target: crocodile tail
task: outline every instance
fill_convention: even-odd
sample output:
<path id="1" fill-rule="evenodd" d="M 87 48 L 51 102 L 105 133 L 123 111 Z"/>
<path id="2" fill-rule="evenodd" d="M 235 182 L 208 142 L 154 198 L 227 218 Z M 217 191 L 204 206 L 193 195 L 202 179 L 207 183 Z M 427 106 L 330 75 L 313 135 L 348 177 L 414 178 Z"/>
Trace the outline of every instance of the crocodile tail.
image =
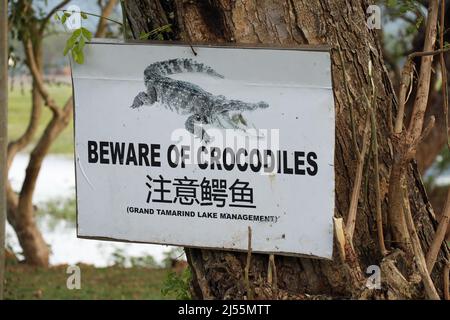
<path id="1" fill-rule="evenodd" d="M 155 76 L 153 75 L 165 76 L 173 74 L 184 73 L 189 73 L 193 72 L 198 73 L 204 73 L 216 77 L 223 78 L 223 76 L 210 67 L 204 64 L 189 58 L 180 58 L 178 59 L 174 59 L 162 61 L 157 62 L 150 65 L 145 69 L 144 75 L 147 76 Z"/>

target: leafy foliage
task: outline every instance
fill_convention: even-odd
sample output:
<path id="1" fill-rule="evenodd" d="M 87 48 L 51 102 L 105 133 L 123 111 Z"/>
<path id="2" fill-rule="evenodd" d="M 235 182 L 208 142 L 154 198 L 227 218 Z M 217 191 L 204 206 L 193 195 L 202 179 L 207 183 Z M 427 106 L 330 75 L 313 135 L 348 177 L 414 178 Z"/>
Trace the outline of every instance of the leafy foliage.
<path id="1" fill-rule="evenodd" d="M 84 64 L 84 52 L 83 50 L 86 43 L 92 39 L 92 34 L 89 30 L 82 26 L 79 28 L 74 30 L 73 32 L 66 42 L 66 45 L 63 53 L 65 56 L 70 52 L 73 59 L 76 63 L 80 64 Z M 60 20 L 62 24 L 65 24 L 67 20 L 72 14 L 71 12 L 64 11 L 63 15 L 55 14 L 55 19 Z M 80 12 L 82 19 L 87 19 L 86 13 Z"/>
<path id="2" fill-rule="evenodd" d="M 172 32 L 172 29 L 170 24 L 168 24 L 163 26 L 162 26 L 151 31 L 146 33 L 144 32 L 140 34 L 139 39 L 142 40 L 152 39 L 155 40 L 164 40 L 164 34 Z"/>
<path id="3" fill-rule="evenodd" d="M 409 12 L 420 12 L 421 10 L 421 4 L 419 1 L 415 0 L 386 0 L 386 6 L 389 8 L 394 9 L 397 13 L 397 15 L 403 15 Z"/>
<path id="4" fill-rule="evenodd" d="M 143 268 L 158 268 L 160 267 L 153 256 L 149 255 L 138 257 L 127 257 L 123 249 L 118 248 L 114 251 L 112 255 L 113 265 L 120 267 Z"/>
<path id="5" fill-rule="evenodd" d="M 10 28 L 11 38 L 21 41 L 28 38 L 34 38 L 32 33 L 36 31 L 29 27 L 33 25 L 39 25 L 44 16 L 43 16 L 42 12 L 36 12 L 35 8 L 32 4 L 33 1 L 29 0 L 21 0 L 23 1 L 16 0 L 12 0 L 9 4 L 9 17 L 8 17 Z"/>
<path id="6" fill-rule="evenodd" d="M 408 35 L 416 33 L 423 23 L 425 19 L 424 14 L 424 8 L 421 2 L 416 0 L 386 0 L 386 7 L 388 10 L 388 15 L 390 19 L 402 18 L 409 23 L 406 29 L 406 34 Z"/>
<path id="7" fill-rule="evenodd" d="M 171 295 L 176 297 L 176 299 L 183 300 L 188 300 L 192 299 L 192 297 L 189 289 L 190 287 L 189 285 L 192 277 L 190 269 L 186 268 L 181 274 L 174 272 L 169 272 L 161 290 L 162 296 L 167 296 Z"/>

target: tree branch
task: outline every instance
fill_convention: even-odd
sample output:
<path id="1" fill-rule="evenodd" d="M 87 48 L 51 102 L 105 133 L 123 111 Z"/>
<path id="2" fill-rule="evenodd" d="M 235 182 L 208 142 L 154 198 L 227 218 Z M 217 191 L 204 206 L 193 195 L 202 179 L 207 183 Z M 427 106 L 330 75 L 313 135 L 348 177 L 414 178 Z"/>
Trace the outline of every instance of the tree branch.
<path id="1" fill-rule="evenodd" d="M 111 14 L 114 8 L 117 3 L 117 0 L 109 0 L 103 8 L 100 4 L 99 4 L 101 8 L 101 15 L 97 28 L 95 35 L 95 37 L 102 37 L 105 35 L 106 31 L 106 24 L 108 20 L 112 20 L 108 18 Z M 115 22 L 118 23 L 117 21 L 113 20 Z"/>
<path id="2" fill-rule="evenodd" d="M 249 277 L 251 261 L 252 249 L 252 230 L 250 226 L 248 228 L 248 242 L 247 259 L 245 268 L 244 279 L 247 292 L 247 299 L 249 300 L 253 300 L 253 294 L 250 283 Z"/>
<path id="3" fill-rule="evenodd" d="M 370 117 L 369 112 L 366 117 L 365 127 L 363 137 L 363 143 L 361 151 L 358 155 L 358 159 L 356 172 L 356 176 L 353 187 L 352 192 L 348 215 L 347 216 L 347 220 L 345 228 L 345 232 L 351 242 L 352 241 L 355 227 L 356 223 L 356 219 L 360 192 L 361 186 L 363 169 L 365 161 L 365 156 L 367 152 L 369 144 L 370 130 Z"/>
<path id="4" fill-rule="evenodd" d="M 24 148 L 31 142 L 35 135 L 37 131 L 42 112 L 42 98 L 40 94 L 34 86 L 31 91 L 32 99 L 31 113 L 29 121 L 26 129 L 24 133 L 20 137 L 13 141 L 8 144 L 7 157 L 7 170 L 9 170 L 12 164 L 14 158 L 16 154 Z"/>
<path id="5" fill-rule="evenodd" d="M 442 244 L 445 239 L 446 233 L 450 218 L 450 188 L 447 193 L 447 198 L 443 213 L 436 231 L 432 242 L 428 250 L 426 257 L 426 261 L 427 267 L 430 273 L 431 273 L 434 267 L 440 248 Z"/>
<path id="6" fill-rule="evenodd" d="M 386 248 L 384 239 L 383 226 L 382 210 L 381 203 L 382 202 L 381 197 L 379 171 L 378 147 L 376 119 L 374 110 L 374 106 L 370 107 L 371 120 L 372 148 L 373 152 L 374 170 L 375 179 L 376 201 L 376 218 L 378 239 L 380 250 L 383 256 L 387 255 L 388 251 Z"/>
<path id="7" fill-rule="evenodd" d="M 393 237 L 402 249 L 410 251 L 410 236 L 405 219 L 404 206 L 401 204 L 403 199 L 401 181 L 403 181 L 408 164 L 414 158 L 418 144 L 422 135 L 423 126 L 426 108 L 428 103 L 432 66 L 433 55 L 435 54 L 434 48 L 436 40 L 437 26 L 437 20 L 439 8 L 439 0 L 430 0 L 429 10 L 426 27 L 423 52 L 417 52 L 409 55 L 402 74 L 402 83 L 399 95 L 399 112 L 397 115 L 394 133 L 394 146 L 395 154 L 390 176 L 388 196 L 389 210 L 389 215 Z M 412 57 L 422 57 L 416 95 L 412 110 L 412 116 L 407 130 L 403 131 L 404 108 L 406 101 L 406 93 L 411 81 L 410 73 L 413 69 Z"/>
<path id="8" fill-rule="evenodd" d="M 409 134 L 413 140 L 417 140 L 420 136 L 423 128 L 424 117 L 427 106 L 429 92 L 433 58 L 431 53 L 433 51 L 436 40 L 437 26 L 436 27 L 439 8 L 439 0 L 431 0 L 428 14 L 425 38 L 424 49 L 422 53 L 414 53 L 410 55 L 410 57 L 421 56 L 421 66 L 419 75 L 418 86 L 410 123 L 408 128 Z"/>
<path id="9" fill-rule="evenodd" d="M 444 53 L 444 37 L 445 29 L 444 31 L 445 25 L 445 8 L 446 10 L 445 0 L 441 0 L 441 9 L 439 35 L 439 41 L 441 53 L 440 54 L 440 64 L 442 79 L 442 93 L 444 102 L 443 103 L 443 109 L 445 125 L 445 131 L 447 147 L 448 147 L 450 151 L 450 143 L 448 137 L 448 97 L 447 74 L 447 70 Z"/>
<path id="10" fill-rule="evenodd" d="M 49 11 L 49 13 L 42 19 L 41 26 L 39 32 L 41 35 L 43 32 L 48 22 L 56 12 L 60 10 L 63 7 L 68 4 L 71 0 L 63 0 Z"/>
<path id="11" fill-rule="evenodd" d="M 73 99 L 70 97 L 63 108 L 58 107 L 50 95 L 45 85 L 40 71 L 37 65 L 33 52 L 32 44 L 30 40 L 25 40 L 24 45 L 28 65 L 37 89 L 42 97 L 46 105 L 50 108 L 53 113 L 53 117 L 48 124 L 30 155 L 30 159 L 26 171 L 25 177 L 20 194 L 18 211 L 23 214 L 32 209 L 32 200 L 35 187 L 42 163 L 52 144 L 62 131 L 69 124 L 73 111 Z M 111 0 L 108 2 L 115 2 L 115 0 Z"/>
<path id="12" fill-rule="evenodd" d="M 30 155 L 25 177 L 20 194 L 19 201 L 19 212 L 24 213 L 32 209 L 32 200 L 37 180 L 43 161 L 55 139 L 56 139 L 64 128 L 66 128 L 71 119 L 73 107 L 73 100 L 69 99 L 63 109 L 59 110 L 61 112 L 54 113 L 52 118 L 48 124 L 33 150 Z"/>
<path id="13" fill-rule="evenodd" d="M 46 105 L 54 114 L 58 114 L 60 111 L 54 100 L 51 98 L 49 93 L 45 85 L 40 71 L 35 60 L 34 54 L 32 46 L 32 43 L 30 39 L 26 39 L 24 42 L 24 47 L 28 66 L 37 89 L 41 95 Z"/>
<path id="14" fill-rule="evenodd" d="M 409 194 L 406 179 L 403 179 L 402 183 L 403 187 L 403 191 L 404 211 L 405 219 L 410 236 L 413 252 L 415 257 L 415 261 L 421 275 L 425 290 L 428 299 L 436 300 L 440 300 L 440 298 L 428 271 L 422 248 L 420 242 L 414 223 L 411 212 L 410 208 L 409 199 Z"/>

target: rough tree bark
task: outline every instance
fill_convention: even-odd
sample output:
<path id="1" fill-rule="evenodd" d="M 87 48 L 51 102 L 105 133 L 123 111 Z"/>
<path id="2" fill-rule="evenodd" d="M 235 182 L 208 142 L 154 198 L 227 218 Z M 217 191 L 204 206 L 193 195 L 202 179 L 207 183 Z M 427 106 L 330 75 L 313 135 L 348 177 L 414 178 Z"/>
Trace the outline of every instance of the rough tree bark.
<path id="1" fill-rule="evenodd" d="M 373 65 L 373 80 L 377 94 L 374 106 L 376 117 L 383 221 L 386 241 L 390 254 L 383 258 L 378 244 L 376 225 L 376 195 L 373 163 L 365 167 L 353 239 L 354 251 L 347 247 L 340 251 L 335 247 L 333 261 L 275 256 L 277 286 L 270 285 L 267 274 L 269 255 L 253 255 L 250 270 L 250 279 L 255 298 L 304 298 L 308 295 L 320 296 L 393 299 L 398 298 L 423 298 L 425 293 L 417 271 L 404 266 L 411 265 L 412 257 L 404 253 L 391 238 L 386 218 L 388 209 L 387 194 L 390 170 L 393 162 L 393 154 L 391 136 L 393 119 L 396 113 L 396 101 L 394 92 L 385 68 L 376 33 L 367 28 L 365 12 L 369 4 L 366 0 L 322 0 L 263 0 L 156 1 L 150 0 L 131 0 L 125 2 L 126 14 L 134 36 L 149 31 L 166 23 L 172 24 L 173 38 L 190 42 L 214 42 L 259 43 L 275 45 L 326 44 L 331 45 L 332 73 L 334 86 L 336 118 L 335 173 L 336 185 L 335 206 L 335 218 L 347 218 L 358 159 L 352 144 L 349 110 L 353 108 L 358 139 L 361 146 L 367 107 L 363 95 L 371 92 L 371 80 L 368 72 L 369 60 Z M 249 297 L 243 278 L 247 254 L 198 249 L 185 249 L 193 274 L 192 288 L 196 298 L 209 299 L 236 299 Z M 411 209 L 422 247 L 426 253 L 437 225 L 415 162 L 407 164 L 407 182 Z M 365 289 L 365 269 L 371 265 L 379 265 L 382 273 L 382 290 Z M 442 245 L 432 276 L 439 295 L 443 296 L 442 274 L 449 248 Z M 346 89 L 350 92 L 351 105 L 347 104 Z M 343 67 L 349 80 L 344 82 Z M 342 54 L 344 66 L 341 62 L 339 50 Z M 343 254 L 347 255 L 347 259 L 340 259 Z"/>

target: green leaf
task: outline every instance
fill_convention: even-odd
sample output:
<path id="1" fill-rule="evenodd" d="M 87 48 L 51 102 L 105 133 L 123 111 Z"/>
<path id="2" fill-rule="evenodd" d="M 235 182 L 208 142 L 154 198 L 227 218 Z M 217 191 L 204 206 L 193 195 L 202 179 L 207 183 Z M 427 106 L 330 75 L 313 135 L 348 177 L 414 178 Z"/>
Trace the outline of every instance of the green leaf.
<path id="1" fill-rule="evenodd" d="M 83 64 L 84 62 L 84 53 L 85 52 L 81 51 L 79 52 L 78 53 L 78 59 L 77 63 L 79 64 Z"/>
<path id="2" fill-rule="evenodd" d="M 79 37 L 82 33 L 82 29 L 84 28 L 81 28 L 77 29 L 73 32 L 72 37 Z"/>
<path id="3" fill-rule="evenodd" d="M 64 24 L 66 22 L 67 16 L 65 15 L 64 14 L 61 18 L 61 23 Z"/>
<path id="4" fill-rule="evenodd" d="M 84 54 L 82 50 L 80 50 L 78 46 L 74 46 L 72 50 L 72 56 L 75 62 L 79 64 L 83 64 L 84 62 Z"/>
<path id="5" fill-rule="evenodd" d="M 416 29 L 419 29 L 421 24 L 422 24 L 422 23 L 424 19 L 421 15 L 420 18 L 419 16 L 416 22 Z"/>
<path id="6" fill-rule="evenodd" d="M 140 33 L 139 38 L 140 40 L 144 40 L 148 39 L 148 38 L 150 35 L 150 33 L 141 32 L 141 35 Z"/>
<path id="7" fill-rule="evenodd" d="M 72 34 L 72 36 L 66 41 L 66 45 L 64 49 L 64 55 L 68 55 L 66 54 L 74 47 L 76 42 L 78 38 L 79 37 L 74 34 Z"/>
<path id="8" fill-rule="evenodd" d="M 83 36 L 89 41 L 92 39 L 92 33 L 87 29 L 83 27 L 80 28 L 80 29 Z"/>
<path id="9" fill-rule="evenodd" d="M 74 32 L 71 36 L 67 41 L 67 44 L 71 47 L 73 47 L 78 39 L 79 37 L 79 35 L 78 35 Z"/>
<path id="10" fill-rule="evenodd" d="M 395 7 L 397 5 L 397 1 L 395 0 L 388 0 L 387 2 L 387 6 L 390 7 Z"/>
<path id="11" fill-rule="evenodd" d="M 82 12 L 80 12 L 81 16 L 83 19 L 87 19 L 88 17 L 86 13 Z"/>
<path id="12" fill-rule="evenodd" d="M 85 45 L 85 40 L 82 36 L 81 38 L 77 45 L 77 49 L 81 52 L 82 52 Z"/>
<path id="13" fill-rule="evenodd" d="M 79 55 L 79 52 L 75 51 L 77 50 L 72 50 L 72 56 L 74 61 L 79 64 L 79 57 L 78 59 Z"/>
<path id="14" fill-rule="evenodd" d="M 65 57 L 67 55 L 71 48 L 66 42 L 66 45 L 64 49 L 63 54 Z"/>

